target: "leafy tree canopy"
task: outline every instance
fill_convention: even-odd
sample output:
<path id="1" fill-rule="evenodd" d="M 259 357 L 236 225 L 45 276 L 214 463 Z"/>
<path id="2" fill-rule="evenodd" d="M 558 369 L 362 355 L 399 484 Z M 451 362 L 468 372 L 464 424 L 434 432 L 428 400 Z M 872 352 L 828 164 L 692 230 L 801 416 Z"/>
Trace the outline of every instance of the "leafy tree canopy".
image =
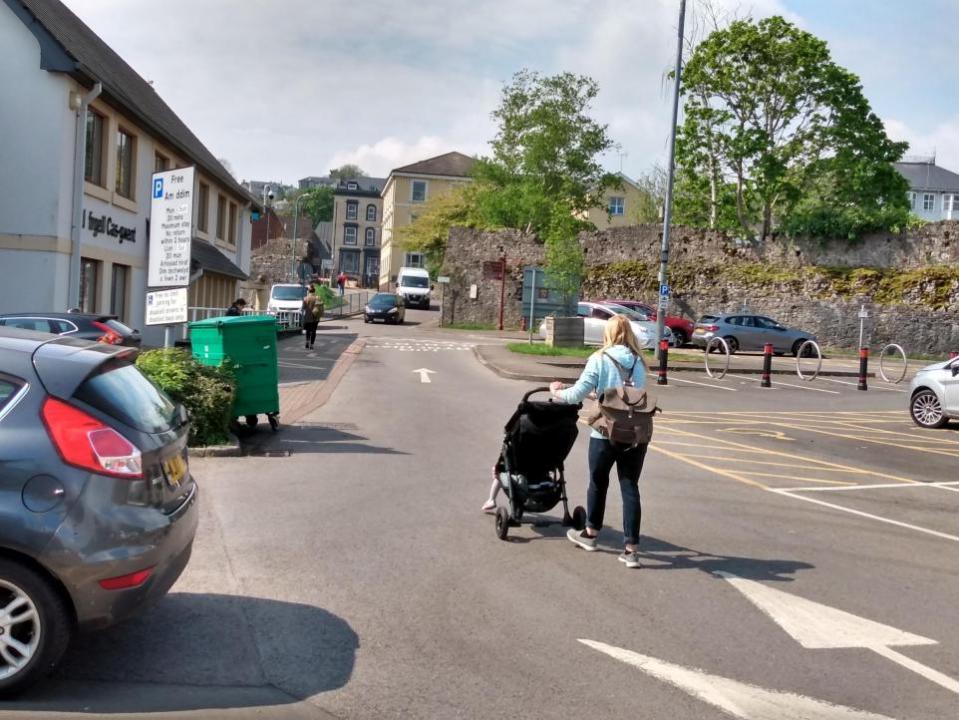
<path id="1" fill-rule="evenodd" d="M 684 71 L 685 119 L 677 135 L 677 218 L 680 222 L 741 231 L 751 237 L 757 228 L 764 238 L 776 229 L 790 234 L 856 236 L 864 232 L 905 224 L 908 218 L 907 183 L 890 164 L 900 159 L 907 146 L 889 139 L 880 119 L 872 112 L 857 76 L 834 63 L 825 42 L 776 16 L 758 21 L 739 20 L 710 34 L 693 52 Z"/>
<path id="2" fill-rule="evenodd" d="M 366 176 L 365 171 L 357 165 L 353 164 L 345 164 L 329 171 L 330 178 L 337 180 L 345 180 L 351 178 L 356 178 Z"/>
<path id="3" fill-rule="evenodd" d="M 313 188 L 293 193 L 287 198 L 288 210 L 292 216 L 295 203 L 299 200 L 299 211 L 309 217 L 314 227 L 320 222 L 333 220 L 333 205 L 334 199 L 332 187 L 320 186 Z"/>

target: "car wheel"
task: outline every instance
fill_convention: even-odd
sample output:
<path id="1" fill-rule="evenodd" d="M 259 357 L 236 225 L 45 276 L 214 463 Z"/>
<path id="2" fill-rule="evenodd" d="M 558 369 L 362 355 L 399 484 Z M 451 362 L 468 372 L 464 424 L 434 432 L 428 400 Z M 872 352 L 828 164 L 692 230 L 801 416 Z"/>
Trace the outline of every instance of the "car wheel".
<path id="1" fill-rule="evenodd" d="M 730 336 L 726 336 L 728 337 L 723 338 L 726 342 L 728 346 L 730 354 L 735 354 L 739 348 L 739 344 L 737 338 Z"/>
<path id="2" fill-rule="evenodd" d="M 35 571 L 11 560 L 0 559 L 0 654 L 0 697 L 9 697 L 21 692 L 44 676 L 50 674 L 59 662 L 71 640 L 74 629 L 72 614 L 64 598 L 59 595 L 48 580 Z"/>
<path id="3" fill-rule="evenodd" d="M 910 414 L 914 422 L 920 427 L 933 429 L 943 427 L 948 421 L 948 417 L 944 412 L 938 397 L 933 391 L 927 388 L 923 388 L 916 392 L 912 397 L 910 404 Z"/>
<path id="4" fill-rule="evenodd" d="M 675 341 L 675 346 L 680 347 L 684 346 L 688 342 L 688 338 L 686 334 L 683 330 L 673 329 L 672 331 Z"/>
<path id="5" fill-rule="evenodd" d="M 794 356 L 798 357 L 801 347 L 808 341 L 805 339 L 799 339 L 793 344 L 791 352 Z M 807 346 L 803 352 L 803 357 L 813 357 L 813 351 L 811 346 Z"/>

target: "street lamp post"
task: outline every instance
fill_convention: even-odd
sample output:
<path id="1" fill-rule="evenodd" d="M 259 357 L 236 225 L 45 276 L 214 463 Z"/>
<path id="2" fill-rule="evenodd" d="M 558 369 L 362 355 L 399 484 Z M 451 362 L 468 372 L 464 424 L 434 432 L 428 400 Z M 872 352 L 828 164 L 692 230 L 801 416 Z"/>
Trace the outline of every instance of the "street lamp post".
<path id="1" fill-rule="evenodd" d="M 296 279 L 296 254 L 298 225 L 298 214 L 300 201 L 304 199 L 306 193 L 302 193 L 296 200 L 294 204 L 294 221 L 292 235 L 293 237 L 291 251 L 291 275 L 294 280 Z"/>
<path id="2" fill-rule="evenodd" d="M 669 300 L 668 273 L 669 242 L 672 211 L 672 200 L 674 180 L 675 149 L 682 64 L 682 54 L 684 43 L 684 28 L 686 0 L 680 0 L 680 6 L 674 84 L 671 130 L 668 155 L 667 184 L 664 213 L 664 219 L 659 277 L 660 291 L 660 300 L 657 315 L 657 348 L 665 337 L 665 318 Z"/>

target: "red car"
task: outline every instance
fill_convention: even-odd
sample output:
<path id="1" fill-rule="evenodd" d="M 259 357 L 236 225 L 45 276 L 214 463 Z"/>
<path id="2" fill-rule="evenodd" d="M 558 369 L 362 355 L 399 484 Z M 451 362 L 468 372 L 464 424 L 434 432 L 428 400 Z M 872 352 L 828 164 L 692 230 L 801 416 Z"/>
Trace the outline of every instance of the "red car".
<path id="1" fill-rule="evenodd" d="M 681 347 L 689 341 L 694 327 L 694 322 L 683 317 L 666 315 L 665 325 L 669 327 L 675 338 L 676 346 Z M 643 302 L 632 300 L 608 299 L 598 302 L 606 302 L 621 305 L 645 314 L 652 321 L 657 320 L 657 309 Z"/>

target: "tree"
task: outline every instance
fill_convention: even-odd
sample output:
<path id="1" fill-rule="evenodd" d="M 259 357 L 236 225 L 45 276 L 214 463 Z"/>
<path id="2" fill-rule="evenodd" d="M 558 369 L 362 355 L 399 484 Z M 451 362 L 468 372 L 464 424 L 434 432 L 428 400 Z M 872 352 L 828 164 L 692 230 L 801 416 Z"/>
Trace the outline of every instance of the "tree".
<path id="1" fill-rule="evenodd" d="M 437 274 L 442 265 L 450 229 L 455 226 L 485 227 L 476 212 L 475 199 L 477 188 L 476 184 L 467 184 L 431 198 L 419 208 L 416 219 L 409 225 L 399 228 L 395 231 L 397 239 L 406 250 L 422 252 L 426 255 L 428 269 L 433 275 Z"/>
<path id="2" fill-rule="evenodd" d="M 498 125 L 498 133 L 492 142 L 493 156 L 476 162 L 473 173 L 478 185 L 474 197 L 478 219 L 490 227 L 508 227 L 537 232 L 546 245 L 547 267 L 559 289 L 569 296 L 577 292 L 584 260 L 576 236 L 589 223 L 581 219 L 590 208 L 603 205 L 603 191 L 617 183 L 616 176 L 604 171 L 597 158 L 613 146 L 605 125 L 596 122 L 589 114 L 591 103 L 598 94 L 598 84 L 590 78 L 567 73 L 547 77 L 528 70 L 517 72 L 503 90 L 500 105 L 491 115 Z"/>
<path id="3" fill-rule="evenodd" d="M 666 196 L 667 176 L 665 168 L 657 164 L 637 179 L 636 183 L 639 187 L 640 192 L 637 204 L 632 214 L 632 220 L 638 223 L 653 223 L 662 222 Z"/>
<path id="4" fill-rule="evenodd" d="M 352 178 L 362 177 L 366 175 L 365 171 L 355 164 L 345 164 L 337 168 L 329 170 L 329 175 L 331 179 L 343 181 Z"/>
<path id="5" fill-rule="evenodd" d="M 320 222 L 333 220 L 334 189 L 325 185 L 305 190 L 294 190 L 287 197 L 288 210 L 292 213 L 295 203 L 299 200 L 300 212 L 310 218 L 314 227 Z"/>
<path id="6" fill-rule="evenodd" d="M 868 231 L 905 223 L 908 216 L 907 185 L 892 166 L 908 146 L 890 141 L 879 118 L 872 112 L 858 78 L 833 62 L 826 43 L 777 16 L 758 21 L 738 20 L 712 33 L 694 49 L 684 71 L 685 118 L 677 137 L 677 218 L 683 222 L 742 231 L 751 237 L 757 228 L 764 239 L 776 228 L 792 234 L 840 234 L 853 237 Z"/>

